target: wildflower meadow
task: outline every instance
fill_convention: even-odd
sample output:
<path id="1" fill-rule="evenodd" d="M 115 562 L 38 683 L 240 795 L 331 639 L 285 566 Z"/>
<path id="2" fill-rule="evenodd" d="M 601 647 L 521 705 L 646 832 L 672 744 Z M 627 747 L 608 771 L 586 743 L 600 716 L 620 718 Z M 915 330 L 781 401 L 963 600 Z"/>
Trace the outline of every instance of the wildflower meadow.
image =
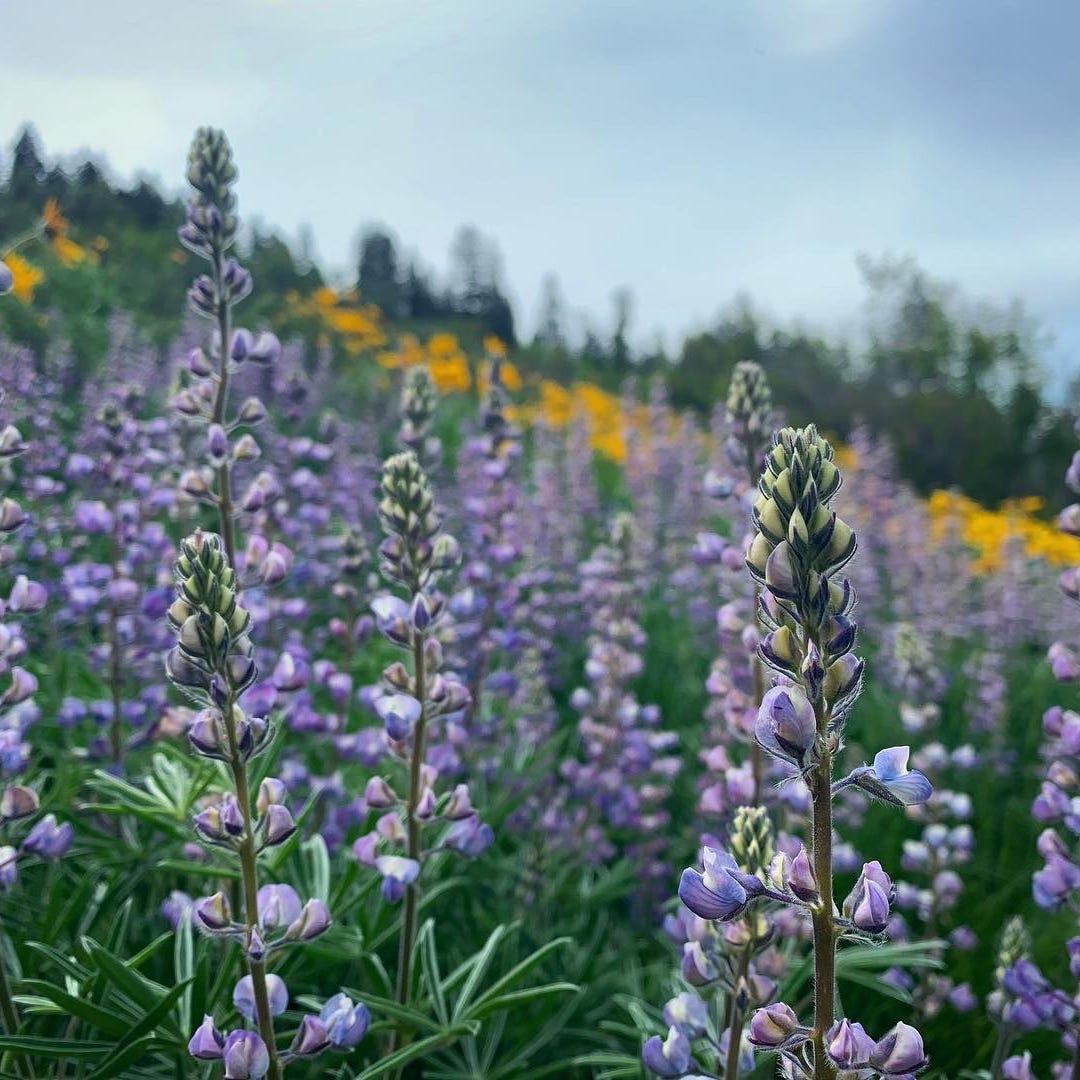
<path id="1" fill-rule="evenodd" d="M 284 279 L 242 222 L 243 169 L 222 130 L 199 128 L 187 157 L 184 204 L 154 203 L 139 226 L 116 236 L 41 173 L 20 206 L 35 205 L 0 242 L 0 770 L 0 1076 L 15 1078 L 605 1078 L 1080 1077 L 1080 698 L 1080 505 L 1080 452 L 1059 437 L 1045 488 L 984 503 L 962 483 L 920 484 L 904 472 L 913 450 L 857 415 L 841 430 L 828 391 L 790 394 L 792 358 L 738 356 L 704 410 L 659 375 L 604 377 L 537 367 L 500 329 L 497 303 L 477 322 L 404 317 L 375 287 L 333 287 L 306 269 Z M 124 284 L 137 237 L 165 236 L 159 266 Z M 174 324 L 143 317 L 151 302 L 178 311 Z"/>

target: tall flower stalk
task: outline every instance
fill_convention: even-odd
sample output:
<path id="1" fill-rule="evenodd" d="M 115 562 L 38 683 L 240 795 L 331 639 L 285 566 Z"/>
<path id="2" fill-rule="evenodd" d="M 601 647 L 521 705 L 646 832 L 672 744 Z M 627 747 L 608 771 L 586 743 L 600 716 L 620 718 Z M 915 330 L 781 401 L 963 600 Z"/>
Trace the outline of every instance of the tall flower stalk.
<path id="1" fill-rule="evenodd" d="M 243 918 L 234 922 L 229 899 L 223 892 L 199 901 L 194 908 L 195 923 L 206 932 L 240 939 L 249 972 L 237 987 L 238 1008 L 258 1025 L 255 1032 L 240 1030 L 221 1038 L 209 1017 L 188 1047 L 197 1059 L 224 1059 L 227 1076 L 279 1077 L 289 1060 L 320 1052 L 333 1042 L 321 1019 L 307 1016 L 288 1051 L 278 1051 L 272 1018 L 287 1006 L 288 994 L 280 980 L 267 974 L 267 958 L 276 950 L 325 932 L 331 916 L 320 899 L 302 905 L 289 885 L 260 886 L 257 859 L 261 851 L 285 841 L 297 828 L 285 803 L 286 785 L 271 777 L 252 793 L 248 770 L 251 759 L 267 746 L 270 729 L 267 719 L 247 716 L 240 699 L 257 675 L 249 632 L 250 616 L 240 602 L 235 521 L 239 512 L 257 512 L 267 499 L 267 483 L 258 476 L 238 502 L 234 497 L 232 465 L 257 459 L 260 449 L 250 433 L 233 438 L 238 429 L 261 422 L 267 410 L 258 398 L 248 398 L 233 415 L 229 408 L 230 379 L 246 363 L 276 361 L 281 349 L 272 334 L 255 334 L 233 325 L 233 308 L 251 292 L 251 277 L 228 252 L 237 237 L 236 199 L 232 189 L 237 173 L 228 142 L 221 131 L 203 127 L 197 132 L 189 155 L 187 178 L 194 191 L 179 239 L 210 264 L 210 273 L 197 278 L 189 291 L 190 307 L 213 324 L 207 350 L 194 349 L 187 364 L 196 382 L 178 395 L 174 404 L 182 414 L 206 425 L 206 467 L 185 472 L 180 485 L 188 495 L 216 507 L 221 535 L 196 533 L 183 543 L 176 569 L 178 595 L 168 614 L 178 640 L 166 667 L 173 683 L 204 708 L 188 732 L 196 752 L 225 761 L 233 791 L 198 815 L 194 825 L 203 842 L 233 852 L 241 867 Z M 244 560 L 265 585 L 280 582 L 290 564 L 287 550 L 252 536 Z"/>
<path id="2" fill-rule="evenodd" d="M 925 802 L 933 792 L 925 776 L 907 768 L 908 747 L 893 747 L 878 752 L 872 765 L 862 765 L 834 782 L 834 764 L 842 748 L 845 725 L 860 690 L 864 664 L 855 654 L 854 591 L 840 572 L 856 550 L 855 533 L 828 507 L 842 480 L 830 445 L 811 427 L 787 428 L 774 435 L 753 512 L 755 530 L 745 562 L 762 591 L 760 614 L 769 631 L 760 647 L 761 657 L 780 677 L 762 700 L 754 732 L 759 745 L 807 783 L 812 799 L 811 843 L 792 858 L 779 853 L 765 874 L 747 873 L 734 852 L 705 847 L 701 869 L 685 869 L 678 890 L 683 903 L 701 919 L 728 922 L 742 917 L 752 900 L 788 905 L 811 921 L 814 956 L 814 1014 L 812 1026 L 804 1026 L 790 1007 L 780 1001 L 757 1010 L 747 1031 L 752 1045 L 781 1053 L 792 1076 L 829 1080 L 849 1071 L 872 1069 L 885 1076 L 910 1075 L 927 1063 L 920 1034 L 902 1022 L 875 1043 L 858 1023 L 836 1017 L 836 951 L 839 941 L 872 942 L 881 936 L 888 925 L 893 886 L 879 861 L 866 862 L 855 886 L 838 909 L 833 896 L 833 799 L 840 790 L 857 788 L 879 800 L 901 807 Z M 680 1043 L 669 1032 L 670 1056 L 683 1060 Z"/>
<path id="3" fill-rule="evenodd" d="M 730 429 L 726 450 L 732 465 L 740 474 L 740 483 L 752 489 L 758 480 L 771 433 L 772 401 L 770 387 L 764 369 L 752 361 L 743 361 L 735 365 L 726 403 L 727 417 Z M 756 805 L 761 802 L 764 773 L 764 762 L 760 748 L 755 741 L 751 748 L 754 789 L 752 802 Z M 759 706 L 765 690 L 765 679 L 761 660 L 756 650 L 751 660 L 752 690 L 755 706 Z M 753 592 L 754 627 L 759 628 L 758 612 L 761 596 L 760 585 L 755 581 Z"/>
<path id="4" fill-rule="evenodd" d="M 192 310 L 213 323 L 208 352 L 196 348 L 189 358 L 189 368 L 199 382 L 194 390 L 182 391 L 175 404 L 182 413 L 206 424 L 206 449 L 212 480 L 199 470 L 186 473 L 180 484 L 188 495 L 215 505 L 225 553 L 231 567 L 237 567 L 235 517 L 239 509 L 257 510 L 262 503 L 254 486 L 237 505 L 233 493 L 232 463 L 257 458 L 259 449 L 248 434 L 230 445 L 230 436 L 237 428 L 258 423 L 265 415 L 265 407 L 256 397 L 245 401 L 235 415 L 228 415 L 230 379 L 244 363 L 271 363 L 280 356 L 280 345 L 272 333 L 255 334 L 233 325 L 233 308 L 252 292 L 252 276 L 228 253 L 237 237 L 236 197 L 232 189 L 237 172 L 225 133 L 207 127 L 198 130 L 189 153 L 187 179 L 195 191 L 188 207 L 188 219 L 178 234 L 183 244 L 209 263 L 210 273 L 198 276 L 187 293 Z"/>
<path id="5" fill-rule="evenodd" d="M 423 864 L 432 852 L 442 847 L 469 856 L 480 854 L 492 841 L 491 829 L 480 822 L 465 784 L 458 784 L 450 793 L 436 795 L 437 769 L 426 760 L 429 739 L 439 718 L 460 714 L 469 701 L 465 686 L 442 673 L 442 646 L 436 634 L 447 605 L 436 589 L 439 578 L 459 564 L 461 551 L 455 539 L 443 531 L 430 484 L 412 451 L 391 456 L 383 467 L 379 513 L 386 537 L 380 547 L 381 571 L 405 596 L 384 595 L 372 603 L 379 632 L 408 655 L 409 663 L 393 662 L 383 673 L 384 692 L 375 705 L 384 722 L 390 747 L 406 773 L 404 799 L 386 778 L 373 777 L 364 796 L 369 808 L 387 810 L 374 830 L 356 841 L 353 851 L 360 862 L 374 867 L 383 877 L 382 897 L 390 902 L 404 901 L 395 996 L 400 1004 L 409 1003 Z M 407 1041 L 407 1032 L 398 1028 L 394 1038 L 395 1047 Z M 443 828 L 442 836 L 432 842 L 425 840 L 433 828 Z"/>
<path id="6" fill-rule="evenodd" d="M 287 840 L 297 828 L 286 804 L 286 786 L 276 778 L 263 779 L 254 798 L 249 777 L 250 762 L 269 745 L 272 730 L 267 719 L 249 716 L 239 701 L 258 676 L 249 633 L 251 616 L 241 603 L 236 575 L 226 556 L 222 537 L 197 532 L 183 542 L 176 565 L 177 597 L 167 614 L 178 641 L 166 660 L 170 681 L 202 708 L 188 734 L 196 753 L 225 762 L 233 790 L 197 814 L 194 825 L 203 842 L 232 854 L 239 861 L 243 907 L 242 919 L 233 919 L 229 897 L 222 891 L 194 903 L 194 923 L 207 934 L 240 941 L 249 973 L 237 986 L 234 998 L 241 1012 L 256 1022 L 257 1031 L 238 1030 L 224 1038 L 208 1016 L 189 1044 L 191 1055 L 201 1060 L 224 1060 L 227 1077 L 281 1077 L 288 1061 L 321 1052 L 332 1043 L 324 1021 L 307 1015 L 288 1050 L 279 1052 L 272 1019 L 287 1007 L 288 995 L 280 979 L 267 973 L 267 960 L 278 951 L 318 936 L 330 928 L 331 916 L 322 900 L 310 899 L 303 906 L 289 885 L 259 885 L 258 854 Z"/>

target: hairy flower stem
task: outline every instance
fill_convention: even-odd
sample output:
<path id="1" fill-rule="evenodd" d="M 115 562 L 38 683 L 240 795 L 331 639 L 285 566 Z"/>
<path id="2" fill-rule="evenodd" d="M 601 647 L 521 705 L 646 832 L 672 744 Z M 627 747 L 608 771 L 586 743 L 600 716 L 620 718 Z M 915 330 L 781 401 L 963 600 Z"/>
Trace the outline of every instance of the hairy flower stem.
<path id="1" fill-rule="evenodd" d="M 733 997 L 731 1001 L 730 1017 L 728 1027 L 727 1057 L 725 1067 L 725 1080 L 738 1080 L 740 1073 L 740 1048 L 746 1016 Z M 753 946 L 749 945 L 743 953 L 740 964 L 739 979 L 745 978 L 749 969 L 750 960 Z"/>
<path id="2" fill-rule="evenodd" d="M 230 695 L 224 714 L 230 753 L 229 764 L 234 783 L 237 800 L 242 814 L 244 829 L 238 849 L 242 878 L 246 929 L 245 948 L 253 930 L 258 924 L 258 878 L 255 839 L 251 815 L 251 801 L 246 765 L 240 753 L 237 740 L 233 696 Z M 280 1080 L 281 1070 L 278 1058 L 266 981 L 266 961 L 253 959 L 245 949 L 248 969 L 252 980 L 259 1032 L 268 1050 L 270 1065 L 267 1075 L 270 1080 Z"/>
<path id="3" fill-rule="evenodd" d="M 217 389 L 212 418 L 213 423 L 224 425 L 226 404 L 228 396 L 231 325 L 231 303 L 225 298 L 223 250 L 215 246 L 211 262 L 213 278 L 218 295 L 217 318 L 220 347 L 220 364 Z M 230 565 L 236 567 L 230 464 L 227 459 L 218 468 L 218 485 L 217 502 L 219 513 L 221 534 Z"/>
<path id="4" fill-rule="evenodd" d="M 828 743 L 829 714 L 824 701 L 819 698 L 814 704 L 818 732 L 823 748 L 819 762 L 810 774 L 808 779 L 812 800 L 812 857 L 820 898 L 812 913 L 814 956 L 814 1026 L 813 1035 L 815 1080 L 833 1080 L 838 1073 L 825 1054 L 825 1035 L 835 1020 L 835 954 L 837 930 L 834 920 L 834 894 L 832 848 L 832 752 Z"/>
<path id="5" fill-rule="evenodd" d="M 836 929 L 833 918 L 831 763 L 831 755 L 827 750 L 810 778 L 813 807 L 813 863 L 820 893 L 820 900 L 812 915 L 815 979 L 814 995 L 815 1009 L 813 1043 L 815 1051 L 815 1080 L 832 1080 L 837 1072 L 827 1059 L 824 1050 L 825 1034 L 834 1022 L 835 1004 L 835 959 Z"/>
<path id="6" fill-rule="evenodd" d="M 413 651 L 415 696 L 421 705 L 421 713 L 414 730 L 410 766 L 410 782 L 407 805 L 407 856 L 419 862 L 420 856 L 420 827 L 415 814 L 422 794 L 422 768 L 424 757 L 426 714 L 425 702 L 426 697 L 425 677 L 424 634 L 414 631 Z M 411 961 L 416 931 L 419 881 L 407 885 L 404 901 L 403 922 L 399 946 L 399 959 L 397 981 L 397 1002 L 402 1005 L 408 1005 L 411 983 Z M 400 1029 L 395 1034 L 394 1049 L 408 1041 Z"/>

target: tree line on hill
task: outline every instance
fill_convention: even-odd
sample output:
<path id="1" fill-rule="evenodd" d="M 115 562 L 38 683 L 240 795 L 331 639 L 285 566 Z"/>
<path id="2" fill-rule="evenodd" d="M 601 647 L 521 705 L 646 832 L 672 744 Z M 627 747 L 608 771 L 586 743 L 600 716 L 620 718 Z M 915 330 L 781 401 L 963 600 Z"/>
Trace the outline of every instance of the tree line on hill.
<path id="1" fill-rule="evenodd" d="M 865 341 L 857 347 L 803 331 L 769 327 L 746 301 L 735 304 L 706 329 L 686 337 L 673 352 L 632 348 L 633 298 L 626 288 L 615 291 L 609 326 L 575 329 L 554 275 L 544 279 L 535 334 L 521 341 L 506 291 L 498 245 L 472 225 L 460 229 L 453 242 L 447 279 L 441 283 L 416 256 L 403 253 L 391 230 L 380 226 L 366 229 L 359 240 L 351 286 L 383 312 L 388 333 L 451 328 L 473 342 L 493 333 L 515 349 L 515 360 L 524 372 L 565 382 L 590 379 L 614 390 L 633 375 L 642 389 L 653 377 L 663 378 L 672 404 L 705 415 L 722 399 L 736 361 L 754 359 L 768 371 L 778 407 L 793 421 L 813 420 L 842 439 L 860 422 L 892 441 L 902 475 L 920 491 L 954 486 L 988 505 L 1022 495 L 1043 495 L 1051 508 L 1063 504 L 1062 470 L 1076 446 L 1072 422 L 1080 403 L 1077 385 L 1056 401 L 1040 363 L 1043 340 L 1018 305 L 972 309 L 955 290 L 931 278 L 911 260 L 861 260 L 870 313 Z M 106 316 L 113 310 L 129 311 L 150 340 L 163 348 L 180 327 L 184 295 L 195 266 L 175 241 L 184 206 L 143 179 L 123 188 L 92 159 L 63 167 L 46 163 L 32 130 L 21 132 L 3 165 L 0 183 L 0 247 L 34 223 L 48 198 L 56 200 L 79 241 L 97 245 L 94 261 L 68 268 L 43 284 L 42 301 L 61 316 L 47 325 L 22 304 L 0 308 L 0 332 L 43 352 L 56 325 L 88 365 L 106 349 Z M 245 237 L 244 259 L 258 282 L 249 319 L 270 319 L 288 294 L 309 295 L 326 282 L 304 239 L 295 246 L 271 229 L 255 225 Z"/>

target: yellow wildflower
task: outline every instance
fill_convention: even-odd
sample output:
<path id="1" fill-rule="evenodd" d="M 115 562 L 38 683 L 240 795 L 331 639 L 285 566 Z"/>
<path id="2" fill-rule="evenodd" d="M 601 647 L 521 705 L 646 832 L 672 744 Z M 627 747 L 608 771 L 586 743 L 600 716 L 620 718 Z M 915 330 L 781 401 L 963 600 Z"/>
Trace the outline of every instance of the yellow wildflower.
<path id="1" fill-rule="evenodd" d="M 30 263 L 17 253 L 12 252 L 3 256 L 3 260 L 13 275 L 12 293 L 17 299 L 26 304 L 31 303 L 37 288 L 44 279 L 45 275 L 42 270 Z"/>

